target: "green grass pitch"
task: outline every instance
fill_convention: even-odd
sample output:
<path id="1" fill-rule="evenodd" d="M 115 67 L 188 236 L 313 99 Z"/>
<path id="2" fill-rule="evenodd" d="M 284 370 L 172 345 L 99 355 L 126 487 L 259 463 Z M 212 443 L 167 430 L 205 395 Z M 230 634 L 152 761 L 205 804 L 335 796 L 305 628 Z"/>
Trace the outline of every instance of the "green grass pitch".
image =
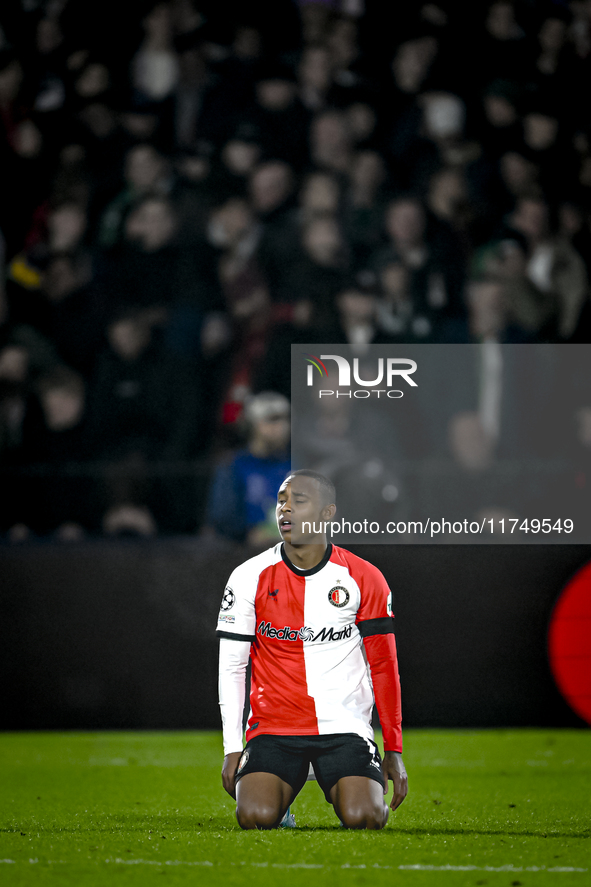
<path id="1" fill-rule="evenodd" d="M 221 735 L 215 732 L 8 733 L 0 736 L 0 885 L 152 885 L 156 884 L 245 885 L 391 885 L 442 887 L 449 885 L 591 885 L 591 734 L 587 731 L 509 730 L 480 731 L 408 730 L 405 734 L 405 760 L 409 774 L 410 795 L 383 832 L 344 832 L 314 782 L 307 785 L 294 806 L 298 829 L 267 832 L 242 832 L 235 823 L 233 803 L 220 787 Z"/>

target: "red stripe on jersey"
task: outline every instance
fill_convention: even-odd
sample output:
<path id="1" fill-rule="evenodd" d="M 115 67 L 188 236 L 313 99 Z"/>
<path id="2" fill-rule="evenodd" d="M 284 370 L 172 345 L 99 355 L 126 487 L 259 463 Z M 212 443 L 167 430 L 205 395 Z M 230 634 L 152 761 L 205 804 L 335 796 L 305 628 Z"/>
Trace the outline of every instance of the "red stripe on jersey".
<path id="1" fill-rule="evenodd" d="M 250 697 L 251 713 L 246 734 L 247 741 L 257 735 L 267 733 L 279 735 L 310 734 L 318 735 L 318 724 L 314 700 L 308 695 L 303 642 L 297 635 L 304 624 L 305 577 L 296 575 L 281 561 L 264 569 L 260 574 L 255 601 L 256 622 L 255 639 L 251 647 L 251 692 Z M 282 634 L 280 638 L 274 637 L 273 632 Z M 286 639 L 286 633 L 295 638 Z"/>

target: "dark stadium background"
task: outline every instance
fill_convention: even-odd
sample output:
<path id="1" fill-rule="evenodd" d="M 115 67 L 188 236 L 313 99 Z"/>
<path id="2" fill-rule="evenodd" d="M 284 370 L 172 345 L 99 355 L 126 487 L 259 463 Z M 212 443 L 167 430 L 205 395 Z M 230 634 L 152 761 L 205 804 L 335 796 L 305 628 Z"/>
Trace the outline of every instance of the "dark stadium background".
<path id="1" fill-rule="evenodd" d="M 4 0 L 0 14 L 0 646 L 3 728 L 217 727 L 215 616 L 221 591 L 231 569 L 260 548 L 260 539 L 207 505 L 213 478 L 247 445 L 243 409 L 249 395 L 271 390 L 289 396 L 289 347 L 292 342 L 477 342 L 491 336 L 498 342 L 589 343 L 591 317 L 591 116 L 586 88 L 591 73 L 591 11 L 581 0 L 385 4 L 379 0 L 240 2 L 181 0 L 160 3 L 81 0 Z M 586 546 L 366 547 L 358 551 L 382 569 L 394 589 L 406 726 L 582 725 L 557 692 L 548 665 L 546 638 L 551 611 L 565 583 L 591 556 Z M 582 378 L 572 422 L 579 492 L 588 482 L 591 415 L 591 386 Z"/>
<path id="2" fill-rule="evenodd" d="M 248 553 L 244 547 L 221 542 L 206 546 L 184 539 L 174 540 L 84 543 L 65 552 L 45 544 L 0 551 L 2 585 L 0 661 L 3 675 L 3 702 L 0 725 L 9 729 L 54 728 L 218 728 L 217 679 L 217 643 L 213 631 L 219 607 L 219 593 L 229 573 Z M 587 547 L 410 547 L 362 546 L 356 550 L 383 570 L 394 590 L 405 726 L 491 727 L 496 726 L 583 726 L 555 689 L 547 658 L 546 635 L 553 604 L 562 585 L 590 558 Z"/>

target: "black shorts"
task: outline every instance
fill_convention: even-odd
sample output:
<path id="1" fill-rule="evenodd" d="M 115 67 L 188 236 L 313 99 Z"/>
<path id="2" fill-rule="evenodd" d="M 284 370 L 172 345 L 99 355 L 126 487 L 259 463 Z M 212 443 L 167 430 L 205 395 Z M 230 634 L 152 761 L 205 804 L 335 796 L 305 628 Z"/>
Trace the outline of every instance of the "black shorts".
<path id="1" fill-rule="evenodd" d="M 248 773 L 265 772 L 276 775 L 291 786 L 296 796 L 306 782 L 311 762 L 317 781 L 330 803 L 329 792 L 339 779 L 349 776 L 361 776 L 371 778 L 384 786 L 380 755 L 376 744 L 356 734 L 345 734 L 288 736 L 263 734 L 255 737 L 248 742 L 239 762 L 236 779 L 238 780 Z"/>

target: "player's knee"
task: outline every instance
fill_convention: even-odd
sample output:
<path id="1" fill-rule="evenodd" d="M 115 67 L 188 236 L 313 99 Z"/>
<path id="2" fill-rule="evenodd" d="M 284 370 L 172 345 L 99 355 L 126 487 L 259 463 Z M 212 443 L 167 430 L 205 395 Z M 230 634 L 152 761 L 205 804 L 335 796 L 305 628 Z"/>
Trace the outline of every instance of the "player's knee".
<path id="1" fill-rule="evenodd" d="M 271 829 L 277 826 L 281 819 L 281 814 L 274 806 L 261 803 L 251 805 L 237 805 L 236 814 L 238 822 L 242 829 Z"/>
<path id="2" fill-rule="evenodd" d="M 355 806 L 351 807 L 341 812 L 341 821 L 346 828 L 355 829 L 363 829 L 378 830 L 383 828 L 387 822 L 388 814 L 388 809 L 385 805 L 373 804 Z"/>

